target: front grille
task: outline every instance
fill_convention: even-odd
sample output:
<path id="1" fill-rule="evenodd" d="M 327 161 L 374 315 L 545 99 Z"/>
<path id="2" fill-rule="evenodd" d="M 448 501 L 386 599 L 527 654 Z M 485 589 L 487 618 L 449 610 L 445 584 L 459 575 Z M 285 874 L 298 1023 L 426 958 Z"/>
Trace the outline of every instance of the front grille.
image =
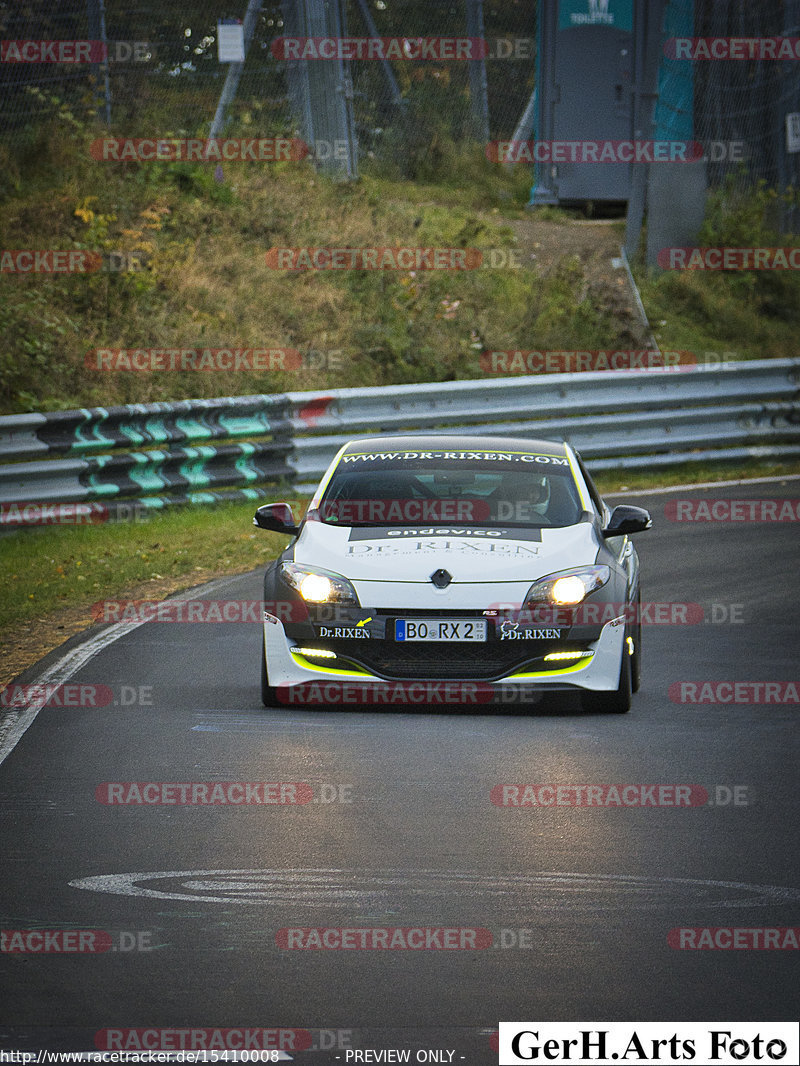
<path id="1" fill-rule="evenodd" d="M 485 643 L 476 644 L 396 642 L 392 640 L 350 641 L 314 641 L 314 646 L 328 648 L 336 652 L 337 656 L 371 673 L 388 680 L 496 680 L 529 666 L 536 659 L 535 669 L 543 669 L 549 666 L 540 660 L 549 652 L 574 647 L 557 640 L 512 642 L 490 639 Z M 553 670 L 568 664 L 553 663 Z"/>
<path id="2" fill-rule="evenodd" d="M 383 641 L 376 643 L 367 651 L 359 649 L 358 661 L 371 672 L 388 679 L 443 679 L 490 680 L 505 676 L 529 661 L 531 653 L 494 641 L 479 645 L 407 644 L 403 642 Z"/>

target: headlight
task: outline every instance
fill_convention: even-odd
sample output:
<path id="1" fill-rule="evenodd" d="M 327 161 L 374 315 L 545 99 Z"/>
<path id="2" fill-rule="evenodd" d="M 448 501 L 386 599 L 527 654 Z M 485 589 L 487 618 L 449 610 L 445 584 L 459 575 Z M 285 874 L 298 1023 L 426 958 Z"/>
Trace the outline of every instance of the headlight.
<path id="1" fill-rule="evenodd" d="M 279 572 L 282 579 L 299 593 L 301 597 L 306 603 L 317 604 L 335 604 L 343 606 L 360 606 L 356 592 L 351 583 L 343 576 L 321 569 L 294 563 L 282 563 Z"/>
<path id="2" fill-rule="evenodd" d="M 540 579 L 531 586 L 525 598 L 522 610 L 544 604 L 550 606 L 575 606 L 582 602 L 587 596 L 603 586 L 611 579 L 611 569 L 605 565 L 595 565 L 560 572 Z"/>

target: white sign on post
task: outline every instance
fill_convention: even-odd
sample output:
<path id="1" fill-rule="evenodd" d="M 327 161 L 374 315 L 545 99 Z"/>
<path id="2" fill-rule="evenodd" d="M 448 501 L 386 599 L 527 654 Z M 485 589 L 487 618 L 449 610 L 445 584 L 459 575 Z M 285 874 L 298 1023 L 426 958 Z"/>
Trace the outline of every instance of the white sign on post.
<path id="1" fill-rule="evenodd" d="M 786 133 L 787 145 L 786 149 L 787 153 L 796 153 L 800 152 L 800 111 L 793 113 L 787 113 L 786 118 Z"/>
<path id="2" fill-rule="evenodd" d="M 242 23 L 237 20 L 224 20 L 217 23 L 218 43 L 218 59 L 219 63 L 232 62 L 244 62 L 245 57 L 244 40 L 244 29 Z"/>

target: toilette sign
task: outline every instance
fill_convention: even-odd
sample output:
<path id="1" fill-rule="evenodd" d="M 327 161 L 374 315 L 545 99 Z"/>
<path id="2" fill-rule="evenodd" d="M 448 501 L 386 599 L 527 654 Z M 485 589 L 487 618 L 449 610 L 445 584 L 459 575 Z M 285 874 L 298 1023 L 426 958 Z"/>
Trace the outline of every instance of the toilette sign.
<path id="1" fill-rule="evenodd" d="M 559 8 L 559 29 L 566 29 L 584 26 L 605 26 L 628 31 L 633 30 L 633 0 L 561 0 Z"/>

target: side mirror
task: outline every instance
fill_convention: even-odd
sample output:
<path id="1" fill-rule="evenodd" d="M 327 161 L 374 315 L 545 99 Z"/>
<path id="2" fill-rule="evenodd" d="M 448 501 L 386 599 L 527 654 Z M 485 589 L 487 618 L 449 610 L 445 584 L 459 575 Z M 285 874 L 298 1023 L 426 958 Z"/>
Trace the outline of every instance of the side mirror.
<path id="1" fill-rule="evenodd" d="M 288 535 L 296 535 L 299 529 L 295 523 L 291 506 L 287 503 L 275 503 L 260 506 L 256 511 L 252 523 L 259 528 Z"/>
<path id="2" fill-rule="evenodd" d="M 605 538 L 641 532 L 651 528 L 652 520 L 649 512 L 643 508 L 627 505 L 617 505 L 611 515 L 607 527 L 601 531 L 601 535 Z"/>

